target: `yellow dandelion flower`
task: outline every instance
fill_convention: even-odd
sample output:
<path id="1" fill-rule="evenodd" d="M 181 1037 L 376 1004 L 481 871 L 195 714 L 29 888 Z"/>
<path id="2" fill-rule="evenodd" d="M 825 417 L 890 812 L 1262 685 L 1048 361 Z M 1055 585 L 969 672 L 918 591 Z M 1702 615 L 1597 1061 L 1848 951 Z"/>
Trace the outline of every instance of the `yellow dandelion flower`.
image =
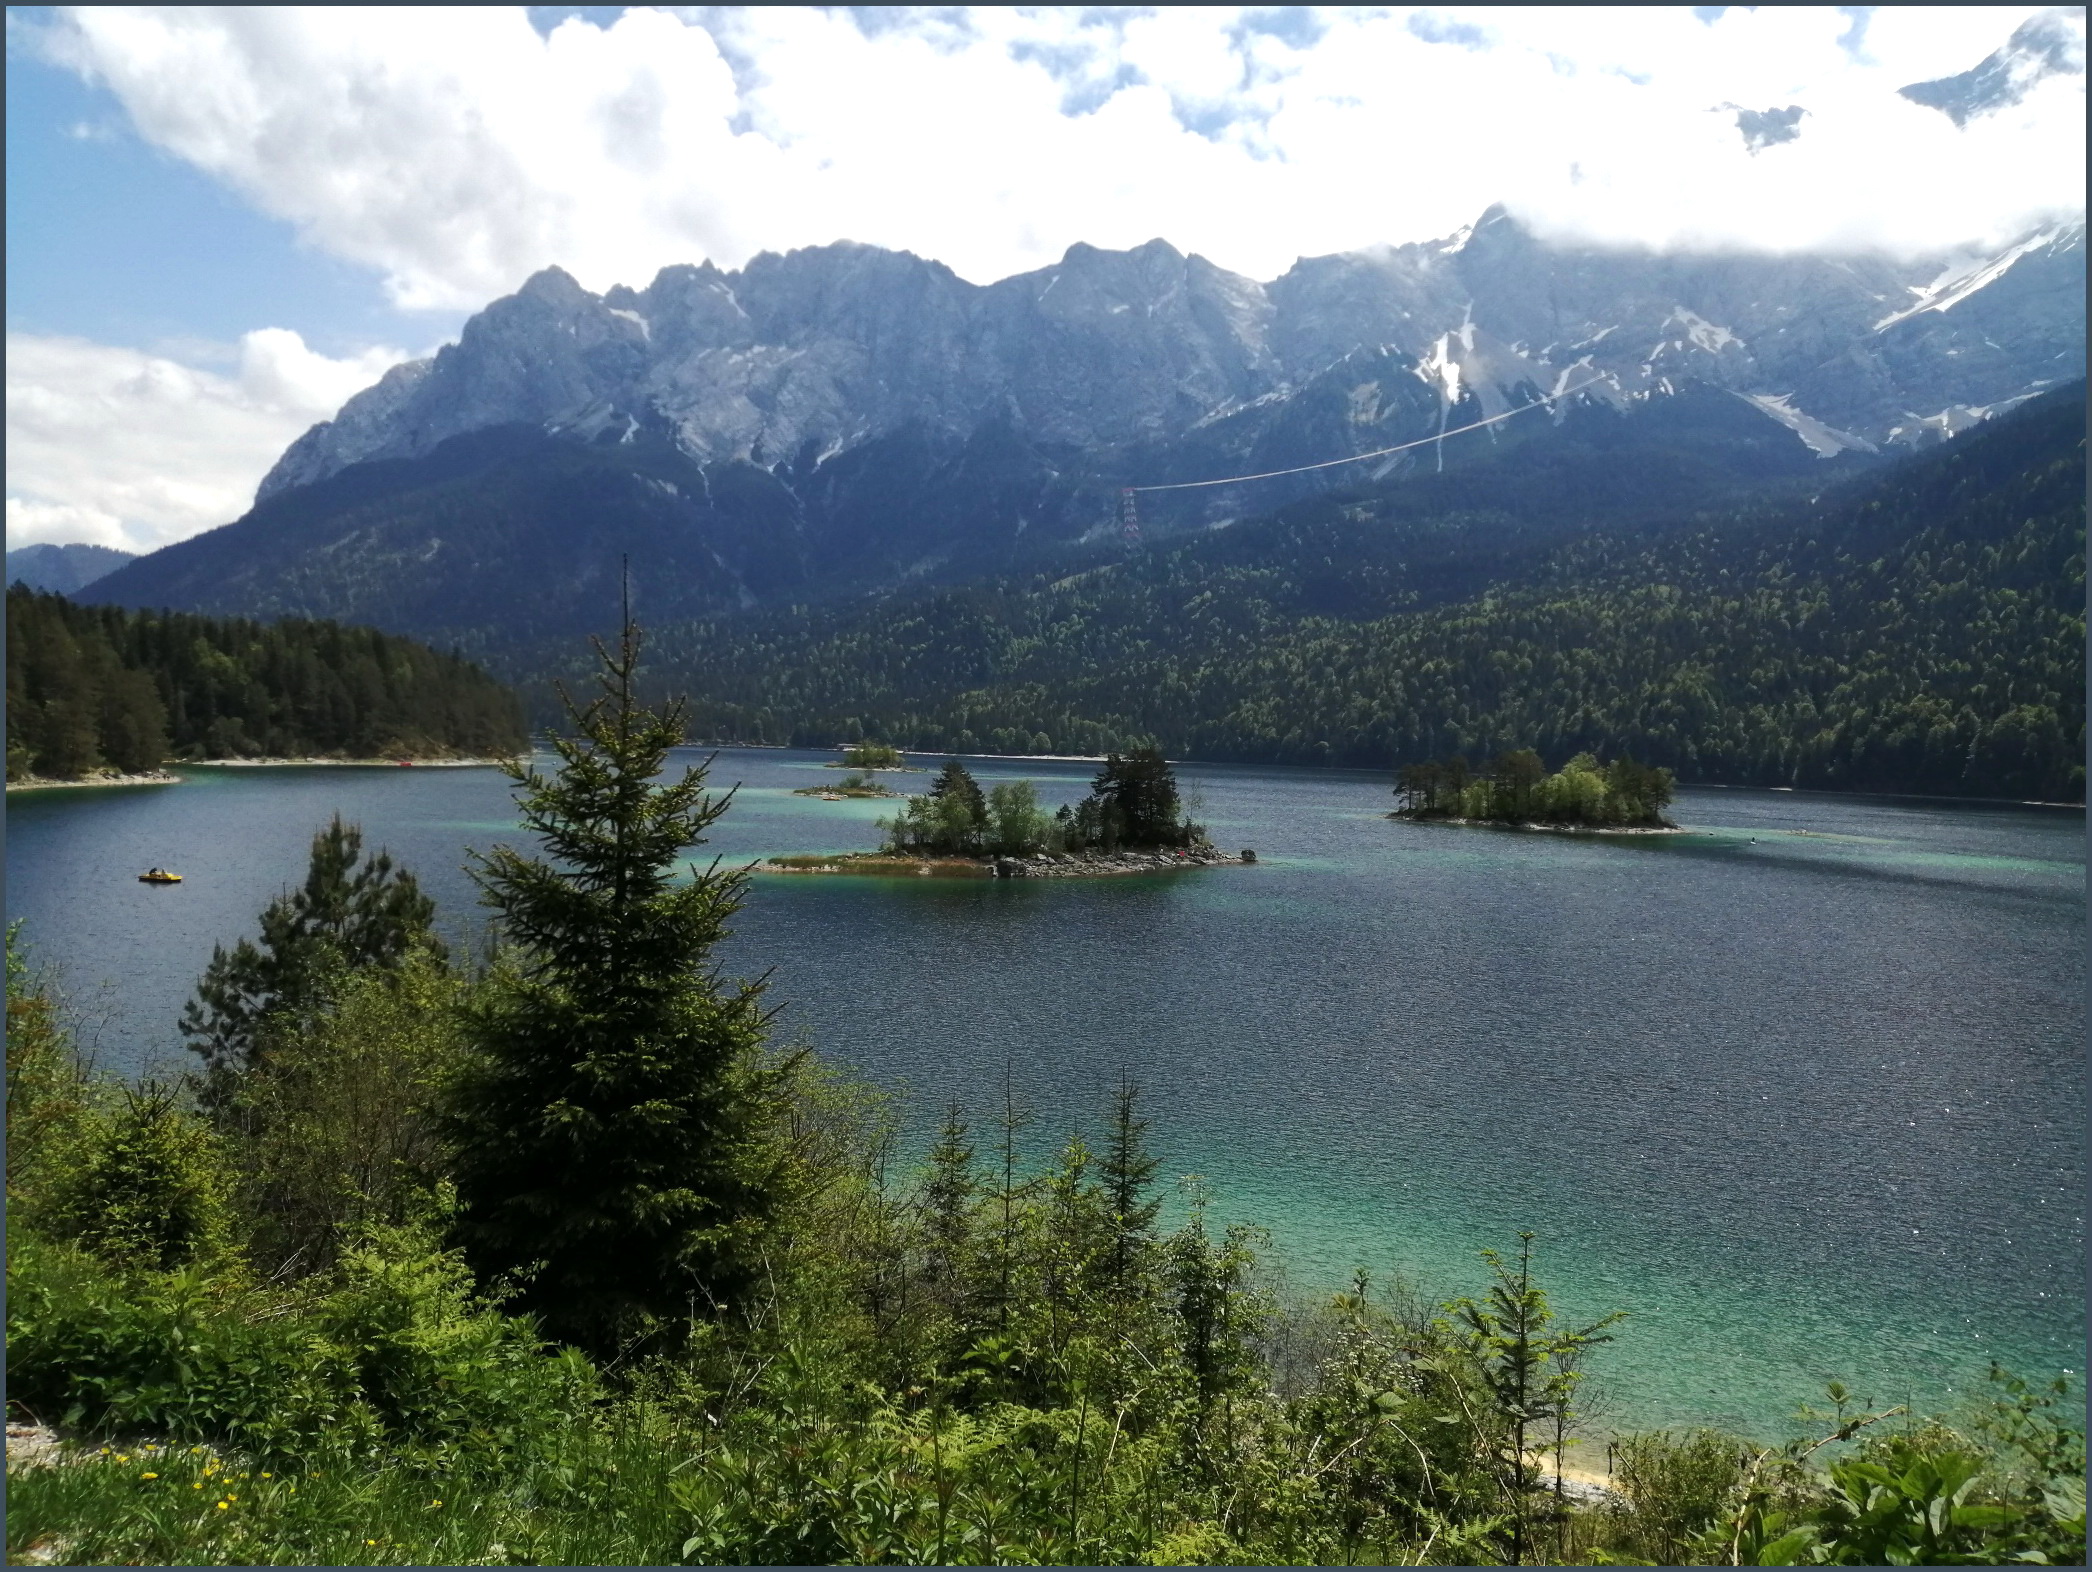
<path id="1" fill-rule="evenodd" d="M 228 1502 L 221 1500 L 216 1503 L 217 1510 L 228 1510 Z"/>
<path id="2" fill-rule="evenodd" d="M 155 1472 L 144 1472 L 140 1477 L 145 1480 L 153 1480 L 161 1477 Z"/>
<path id="3" fill-rule="evenodd" d="M 201 1490 L 201 1483 L 192 1483 L 192 1490 Z"/>
<path id="4" fill-rule="evenodd" d="M 266 1479 L 272 1477 L 267 1474 L 263 1474 L 262 1478 Z"/>
<path id="5" fill-rule="evenodd" d="M 439 1508 L 444 1504 L 439 1498 L 431 1501 L 431 1508 Z"/>

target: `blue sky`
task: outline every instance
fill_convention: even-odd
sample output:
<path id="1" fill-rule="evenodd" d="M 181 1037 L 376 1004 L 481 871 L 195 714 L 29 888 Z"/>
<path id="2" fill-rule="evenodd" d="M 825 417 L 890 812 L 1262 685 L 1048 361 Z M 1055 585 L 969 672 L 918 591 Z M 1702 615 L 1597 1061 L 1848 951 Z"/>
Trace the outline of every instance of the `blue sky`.
<path id="1" fill-rule="evenodd" d="M 117 98 L 65 69 L 11 49 L 7 65 L 7 327 L 10 332 L 60 334 L 138 347 L 215 345 L 228 352 L 244 331 L 263 324 L 293 328 L 323 352 L 343 353 L 375 341 L 433 343 L 454 333 L 464 313 L 404 313 L 392 307 L 377 273 L 304 245 L 291 224 L 258 211 L 228 186 L 138 137 Z"/>
<path id="2" fill-rule="evenodd" d="M 1541 231 L 1606 243 L 1704 248 L 1981 250 L 2083 202 L 2082 8 L 2059 13 L 2078 41 L 2075 67 L 2028 69 L 2015 102 L 1962 127 L 1899 96 L 1899 86 L 1969 69 L 2039 7 L 1893 8 L 465 8 L 11 8 L 8 31 L 8 537 L 152 547 L 235 517 L 282 446 L 388 367 L 453 337 L 467 314 L 552 262 L 599 289 L 703 258 L 734 268 L 758 251 L 849 238 L 933 255 L 978 282 L 1052 262 L 1073 242 L 1129 247 L 1157 235 L 1255 277 L 1274 277 L 1300 255 L 1445 236 L 1499 200 Z M 1765 110 L 1787 115 L 1799 134 L 1775 144 L 1742 133 Z"/>

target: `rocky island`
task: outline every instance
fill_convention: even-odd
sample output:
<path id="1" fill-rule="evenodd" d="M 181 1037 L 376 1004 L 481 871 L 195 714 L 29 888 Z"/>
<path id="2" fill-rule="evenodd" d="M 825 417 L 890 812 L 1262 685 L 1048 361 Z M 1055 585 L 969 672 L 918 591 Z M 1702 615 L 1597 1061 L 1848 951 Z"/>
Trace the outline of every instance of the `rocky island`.
<path id="1" fill-rule="evenodd" d="M 769 872 L 977 878 L 1092 877 L 1256 862 L 1253 850 L 1234 855 L 1216 850 L 1201 827 L 1185 817 L 1173 773 L 1159 751 L 1149 748 L 1109 756 L 1087 799 L 1049 815 L 1039 807 L 1030 781 L 999 783 L 985 793 L 959 759 L 949 759 L 926 793 L 910 797 L 899 816 L 879 823 L 886 839 L 878 852 L 792 855 L 772 858 L 759 866 Z"/>
<path id="2" fill-rule="evenodd" d="M 1204 844 L 1193 847 L 1126 849 L 1115 852 L 1052 853 L 1040 852 L 1018 857 L 909 857 L 888 852 L 796 855 L 769 859 L 758 866 L 761 872 L 976 878 L 1082 878 L 1182 870 L 1192 868 L 1257 863 L 1256 853 L 1249 849 L 1233 855 Z"/>
<path id="3" fill-rule="evenodd" d="M 793 795 L 815 797 L 824 800 L 836 800 L 897 797 L 901 794 L 879 783 L 868 773 L 855 773 L 835 783 L 793 789 Z"/>

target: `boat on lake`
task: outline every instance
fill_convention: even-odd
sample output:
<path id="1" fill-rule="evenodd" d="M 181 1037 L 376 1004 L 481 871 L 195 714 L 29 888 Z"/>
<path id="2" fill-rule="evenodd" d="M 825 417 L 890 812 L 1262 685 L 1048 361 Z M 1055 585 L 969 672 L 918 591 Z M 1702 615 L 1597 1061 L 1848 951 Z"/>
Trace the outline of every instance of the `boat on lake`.
<path id="1" fill-rule="evenodd" d="M 182 882 L 182 875 L 161 868 L 155 867 L 138 876 L 140 882 L 155 884 L 174 884 Z"/>

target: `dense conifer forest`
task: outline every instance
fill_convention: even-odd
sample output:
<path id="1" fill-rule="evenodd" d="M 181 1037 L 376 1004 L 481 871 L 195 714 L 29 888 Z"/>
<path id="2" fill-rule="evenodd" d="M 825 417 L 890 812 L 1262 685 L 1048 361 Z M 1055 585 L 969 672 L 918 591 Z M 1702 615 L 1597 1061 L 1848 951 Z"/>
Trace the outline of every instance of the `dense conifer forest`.
<path id="1" fill-rule="evenodd" d="M 268 756 L 423 757 L 513 754 L 527 739 L 516 698 L 474 665 L 407 639 L 333 623 L 286 620 L 275 624 L 81 605 L 18 585 L 7 591 L 7 778 L 75 779 L 102 767 L 128 773 L 154 769 L 169 759 Z"/>
<path id="2" fill-rule="evenodd" d="M 696 770 L 662 773 L 682 720 L 635 704 L 629 636 L 547 772 L 512 765 L 523 822 L 539 844 L 475 859 L 498 949 L 476 968 L 445 954 L 413 877 L 339 821 L 318 828 L 306 880 L 262 913 L 259 936 L 216 955 L 184 1023 L 205 1076 L 120 1086 L 87 1073 L 17 931 L 7 934 L 8 1417 L 58 1425 L 72 1448 L 55 1466 L 11 1468 L 6 1533 L 10 1561 L 214 1564 L 1897 1564 L 2078 1562 L 2084 1553 L 2083 1424 L 2070 1387 L 2009 1377 L 1944 1417 L 1856 1407 L 1839 1387 L 1785 1439 L 1696 1431 L 1615 1436 L 1612 1488 L 1595 1498 L 1566 1491 L 1551 1466 L 1587 1422 L 1586 1382 L 1631 1322 L 1564 1322 L 1547 1299 L 1544 1240 L 1479 1251 L 1468 1293 L 1436 1302 L 1360 1273 L 1338 1293 L 1292 1295 L 1264 1269 L 1261 1231 L 1213 1224 L 1196 1185 L 1170 1220 L 1139 1086 L 1124 1077 L 1087 1133 L 1040 1131 L 1007 1085 L 974 1087 L 911 1172 L 883 1101 L 814 1057 L 770 1042 L 764 980 L 729 981 L 713 962 L 749 875 L 714 864 L 681 878 L 689 850 L 728 807 Z M 1148 759 L 1112 774 L 1121 814 L 1177 823 Z"/>
<path id="3" fill-rule="evenodd" d="M 1482 757 L 1530 746 L 1549 758 L 1628 753 L 1683 780 L 2067 800 L 2083 799 L 2084 591 L 2084 418 L 2080 383 L 1937 449 L 1840 480 L 1819 496 L 1723 506 L 1663 520 L 1653 502 L 1614 514 L 1626 521 L 1571 535 L 1530 525 L 1540 506 L 1528 493 L 1455 513 L 1428 512 L 1404 489 L 1316 499 L 1261 520 L 1069 573 L 898 595 L 866 607 L 797 610 L 664 628 L 653 681 L 692 692 L 699 731 L 726 740 L 823 744 L 873 735 L 918 750 L 1097 753 L 1151 743 L 1178 757 L 1388 767 L 1454 752 Z"/>

